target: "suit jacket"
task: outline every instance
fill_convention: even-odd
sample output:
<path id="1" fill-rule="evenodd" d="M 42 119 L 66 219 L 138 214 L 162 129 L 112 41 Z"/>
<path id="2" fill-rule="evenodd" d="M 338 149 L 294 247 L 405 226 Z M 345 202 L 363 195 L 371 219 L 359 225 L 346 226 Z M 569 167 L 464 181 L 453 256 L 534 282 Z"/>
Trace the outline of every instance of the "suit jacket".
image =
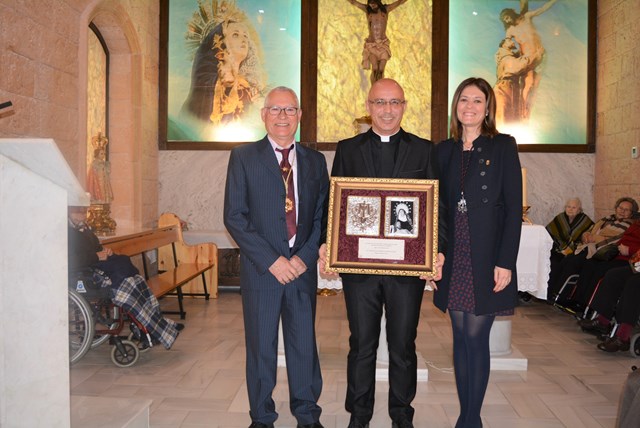
<path id="1" fill-rule="evenodd" d="M 488 314 L 515 307 L 517 303 L 517 279 L 516 264 L 522 224 L 522 179 L 521 168 L 515 139 L 509 135 L 499 134 L 492 138 L 481 136 L 475 141 L 465 178 L 464 191 L 467 204 L 470 235 L 472 267 L 474 281 L 476 314 Z M 460 181 L 462 165 L 462 157 L 461 142 L 450 139 L 438 144 L 439 166 L 443 172 L 442 176 L 440 198 L 448 207 L 448 224 L 453 225 L 458 201 L 460 197 Z M 453 253 L 455 246 L 455 231 L 452 225 L 448 230 L 449 254 L 445 261 L 443 276 L 434 295 L 434 303 L 443 311 L 447 309 L 449 285 L 452 271 Z M 493 293 L 494 281 L 494 266 L 510 269 L 512 273 L 511 283 L 500 293 Z"/>
<path id="2" fill-rule="evenodd" d="M 436 152 L 436 147 L 431 141 L 424 139 L 400 129 L 400 136 L 395 165 L 391 177 L 377 177 L 375 171 L 372 150 L 372 140 L 375 136 L 372 130 L 366 132 L 345 140 L 340 141 L 337 146 L 331 175 L 339 177 L 365 177 L 419 179 L 439 179 L 439 171 Z M 447 208 L 440 204 L 439 233 L 438 251 L 444 253 L 446 249 L 446 223 L 442 220 L 446 217 L 443 210 Z M 416 280 L 418 277 L 396 277 L 400 281 Z M 359 275 L 348 275 L 356 279 Z"/>
<path id="3" fill-rule="evenodd" d="M 268 269 L 281 255 L 288 259 L 296 255 L 307 265 L 307 271 L 291 284 L 308 293 L 315 293 L 317 286 L 317 264 L 323 206 L 328 189 L 328 176 L 325 158 L 322 154 L 299 144 L 295 144 L 297 167 L 297 180 L 298 198 L 296 239 L 293 248 L 289 248 L 284 207 L 286 195 L 281 172 L 276 156 L 267 137 L 259 141 L 234 148 L 231 152 L 227 175 L 224 209 L 224 224 L 239 247 L 241 260 L 241 287 L 251 289 L 278 289 L 282 287 Z"/>

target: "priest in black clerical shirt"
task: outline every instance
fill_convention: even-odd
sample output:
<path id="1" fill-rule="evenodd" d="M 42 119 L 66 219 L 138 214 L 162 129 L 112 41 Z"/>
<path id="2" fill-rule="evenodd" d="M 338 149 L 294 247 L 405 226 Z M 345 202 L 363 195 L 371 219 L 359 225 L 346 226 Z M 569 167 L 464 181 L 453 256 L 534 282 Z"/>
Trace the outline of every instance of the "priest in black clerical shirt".
<path id="1" fill-rule="evenodd" d="M 417 361 L 415 343 L 425 280 L 417 277 L 355 274 L 341 274 L 350 330 L 350 350 L 348 355 L 346 409 L 351 415 L 349 427 L 367 427 L 373 415 L 377 346 L 380 332 L 383 309 L 386 313 L 389 354 L 389 414 L 395 427 L 412 427 L 414 410 L 411 404 L 416 394 L 417 380 Z M 366 102 L 366 108 L 372 119 L 372 128 L 366 132 L 338 143 L 331 173 L 332 177 L 363 177 L 417 179 L 438 179 L 436 148 L 432 142 L 404 131 L 401 127 L 401 122 L 406 106 L 403 88 L 393 79 L 384 78 L 373 83 Z M 444 253 L 444 225 L 440 221 L 439 230 L 439 252 Z M 445 256 L 439 253 L 437 265 L 439 274 Z M 439 218 L 446 218 L 442 211 Z M 321 258 L 321 269 L 324 262 Z"/>

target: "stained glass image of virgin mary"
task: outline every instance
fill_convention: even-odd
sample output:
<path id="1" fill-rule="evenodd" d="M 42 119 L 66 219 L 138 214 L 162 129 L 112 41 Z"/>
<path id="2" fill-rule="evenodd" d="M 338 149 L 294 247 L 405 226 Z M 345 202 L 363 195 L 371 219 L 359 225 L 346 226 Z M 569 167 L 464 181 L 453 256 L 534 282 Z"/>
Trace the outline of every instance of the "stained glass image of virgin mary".
<path id="1" fill-rule="evenodd" d="M 243 10 L 237 8 L 234 2 L 213 0 L 210 7 L 199 1 L 199 7 L 187 25 L 186 48 L 193 51 L 193 58 L 190 89 L 181 109 L 181 116 L 198 121 L 203 125 L 224 126 L 239 121 L 254 109 L 258 110 L 262 107 L 266 79 L 263 70 L 262 52 L 260 38 Z"/>

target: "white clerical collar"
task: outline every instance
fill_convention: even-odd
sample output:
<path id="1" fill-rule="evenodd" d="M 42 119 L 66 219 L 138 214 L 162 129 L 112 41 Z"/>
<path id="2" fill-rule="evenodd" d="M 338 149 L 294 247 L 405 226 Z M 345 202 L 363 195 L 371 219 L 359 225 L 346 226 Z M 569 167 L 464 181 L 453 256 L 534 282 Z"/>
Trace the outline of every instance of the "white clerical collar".
<path id="1" fill-rule="evenodd" d="M 379 135 L 374 131 L 373 130 L 374 134 L 378 135 L 379 138 L 380 136 L 380 141 L 383 142 L 387 143 L 390 142 L 392 137 L 398 134 L 399 131 L 391 135 L 387 136 Z"/>

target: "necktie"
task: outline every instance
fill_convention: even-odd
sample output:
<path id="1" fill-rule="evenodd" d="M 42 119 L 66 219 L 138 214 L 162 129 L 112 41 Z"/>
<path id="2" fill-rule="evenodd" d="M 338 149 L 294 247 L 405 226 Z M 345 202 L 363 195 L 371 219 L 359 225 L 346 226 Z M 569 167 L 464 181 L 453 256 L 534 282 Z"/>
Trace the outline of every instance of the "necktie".
<path id="1" fill-rule="evenodd" d="M 275 149 L 282 153 L 282 159 L 280 166 L 286 193 L 285 208 L 286 219 L 288 235 L 288 239 L 291 239 L 296 233 L 296 211 L 295 196 L 293 174 L 291 165 L 289 162 L 289 152 L 294 149 L 294 144 L 290 148 L 284 149 Z"/>

